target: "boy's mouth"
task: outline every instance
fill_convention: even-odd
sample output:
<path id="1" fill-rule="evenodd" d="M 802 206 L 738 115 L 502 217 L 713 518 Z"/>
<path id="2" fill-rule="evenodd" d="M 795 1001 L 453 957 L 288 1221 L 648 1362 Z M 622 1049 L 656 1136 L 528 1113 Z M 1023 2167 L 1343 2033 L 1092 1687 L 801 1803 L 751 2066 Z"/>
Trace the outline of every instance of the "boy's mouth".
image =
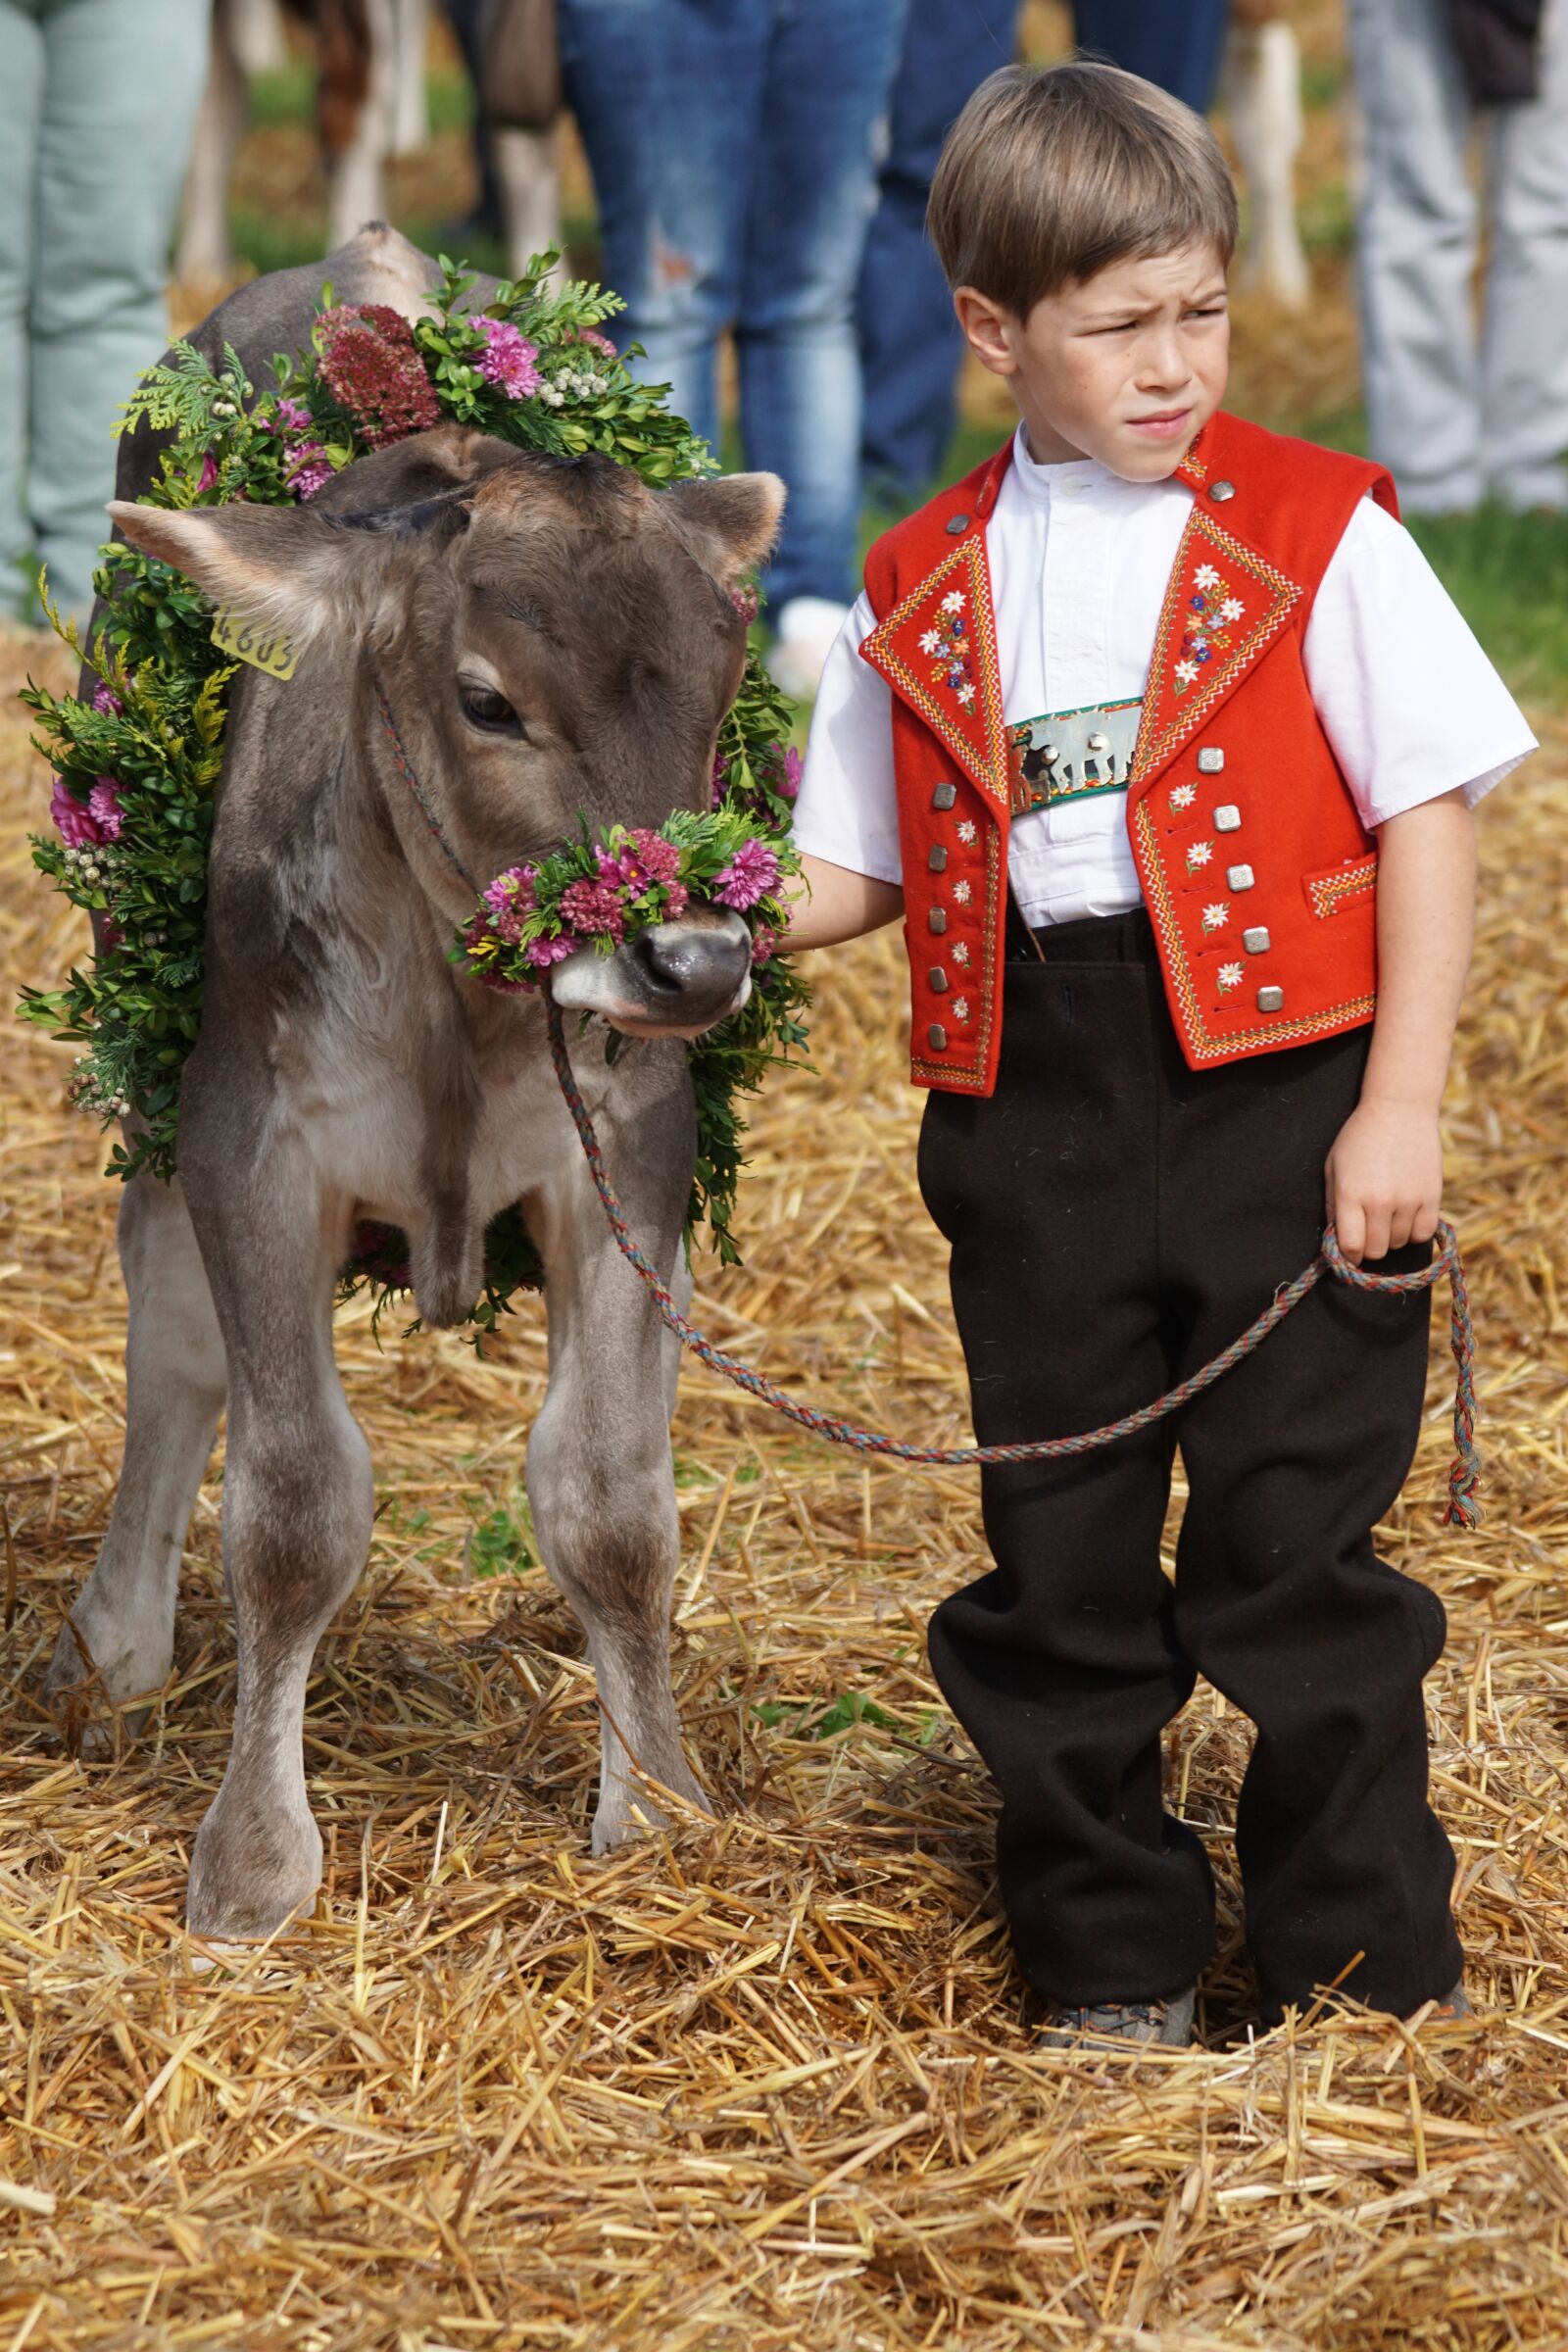
<path id="1" fill-rule="evenodd" d="M 1193 412 L 1190 406 L 1128 420 L 1131 429 L 1147 438 L 1160 442 L 1170 441 L 1180 437 L 1190 424 Z"/>

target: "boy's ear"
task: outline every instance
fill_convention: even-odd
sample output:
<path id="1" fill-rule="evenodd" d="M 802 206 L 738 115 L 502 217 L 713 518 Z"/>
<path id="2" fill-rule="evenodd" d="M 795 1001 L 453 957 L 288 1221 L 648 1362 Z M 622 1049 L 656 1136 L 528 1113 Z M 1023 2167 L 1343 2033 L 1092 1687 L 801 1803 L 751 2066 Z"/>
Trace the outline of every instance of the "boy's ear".
<path id="1" fill-rule="evenodd" d="M 1016 373 L 1018 363 L 1012 347 L 1010 329 L 1017 323 L 1011 311 L 969 285 L 955 288 L 953 298 L 957 322 L 972 352 L 989 370 L 1004 377 Z"/>

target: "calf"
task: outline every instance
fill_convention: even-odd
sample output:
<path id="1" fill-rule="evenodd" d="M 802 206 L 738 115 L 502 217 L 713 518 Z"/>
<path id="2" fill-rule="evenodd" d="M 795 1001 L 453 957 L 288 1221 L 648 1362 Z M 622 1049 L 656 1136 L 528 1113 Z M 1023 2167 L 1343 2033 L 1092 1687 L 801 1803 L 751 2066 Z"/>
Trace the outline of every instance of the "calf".
<path id="1" fill-rule="evenodd" d="M 656 826 L 675 808 L 708 807 L 717 731 L 742 677 L 746 629 L 726 589 L 772 542 L 784 493 L 766 474 L 680 483 L 658 495 L 606 459 L 547 459 L 446 425 L 356 463 L 306 508 L 112 509 L 120 530 L 244 615 L 292 637 L 302 656 L 289 683 L 247 671 L 235 682 L 212 855 L 203 1026 L 183 1078 L 177 1182 L 132 1181 L 121 1211 L 121 1250 L 129 1298 L 127 1438 L 121 1486 L 100 1556 L 62 1635 L 47 1687 L 58 1704 L 144 1703 L 169 1676 L 183 1533 L 226 1396 L 223 1561 L 238 1631 L 238 1699 L 228 1770 L 195 1842 L 187 1916 L 207 1936 L 265 1936 L 315 1893 L 322 1855 L 302 1770 L 302 1706 L 315 1644 L 364 1566 L 372 1519 L 371 1462 L 333 1365 L 333 1282 L 362 1217 L 406 1229 L 418 1312 L 437 1327 L 461 1321 L 477 1297 L 486 1221 L 519 1201 L 548 1272 L 549 1388 L 527 1448 L 527 1487 L 544 1563 L 582 1620 L 606 1713 L 595 1849 L 629 1835 L 650 1780 L 701 1804 L 681 1744 L 668 1675 L 667 1625 L 679 1538 L 668 1438 L 674 1348 L 610 1236 L 550 1068 L 541 1004 L 489 992 L 446 957 L 474 902 L 416 803 L 378 712 L 383 692 L 428 808 L 457 861 L 481 880 L 544 852 L 578 820 Z M 736 914 L 698 909 L 605 957 L 588 949 L 556 968 L 556 997 L 643 1041 L 613 1062 L 584 1050 L 578 1074 L 639 1235 L 675 1279 L 696 1132 L 683 1040 L 739 1007 L 749 988 L 749 933 Z M 309 271 L 235 295 L 198 340 L 227 336 L 258 379 L 264 349 L 307 342 L 315 292 Z M 327 262 L 338 298 L 419 301 L 435 268 L 390 231 L 371 230 Z M 153 455 L 140 436 L 125 445 L 121 488 L 147 481 Z"/>

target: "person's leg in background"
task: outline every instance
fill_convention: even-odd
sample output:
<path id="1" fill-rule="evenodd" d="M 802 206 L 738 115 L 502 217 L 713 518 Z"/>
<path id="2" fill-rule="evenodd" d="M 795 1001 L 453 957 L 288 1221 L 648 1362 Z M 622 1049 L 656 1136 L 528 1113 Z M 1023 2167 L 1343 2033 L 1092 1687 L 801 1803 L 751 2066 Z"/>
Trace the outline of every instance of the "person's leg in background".
<path id="1" fill-rule="evenodd" d="M 1562 462 L 1568 451 L 1568 3 L 1546 0 L 1540 39 L 1540 95 L 1536 100 L 1494 108 L 1485 131 L 1489 258 L 1485 287 L 1481 396 L 1483 466 L 1489 487 L 1515 508 L 1568 509 L 1568 477 Z"/>
<path id="2" fill-rule="evenodd" d="M 863 478 L 872 495 L 890 506 L 912 508 L 932 485 L 953 433 L 957 377 L 963 351 L 946 279 L 923 225 L 930 183 L 946 132 L 979 82 L 1014 58 L 1018 0 L 912 0 L 891 110 L 889 146 L 861 269 L 858 307 L 863 405 L 861 442 Z"/>
<path id="3" fill-rule="evenodd" d="M 116 414 L 170 340 L 165 301 L 169 254 L 208 63 L 209 0 L 46 0 L 39 12 L 47 58 L 38 141 L 30 323 L 28 496 L 36 547 L 61 612 L 89 613 L 96 551 L 109 530 L 102 508 L 113 492 Z"/>
<path id="4" fill-rule="evenodd" d="M 560 0 L 559 20 L 564 90 L 587 151 L 600 215 L 604 281 L 626 301 L 627 314 L 611 331 L 646 347 L 640 377 L 672 385 L 671 405 L 718 452 L 717 338 L 736 316 L 741 252 L 764 93 L 773 0 L 725 0 L 721 9 L 700 0 Z"/>
<path id="5" fill-rule="evenodd" d="M 742 436 L 749 465 L 780 473 L 790 492 L 780 542 L 765 584 L 776 629 L 774 674 L 788 692 L 809 695 L 857 584 L 861 399 L 855 302 L 908 0 L 772 0 L 774 30 L 754 168 L 737 332 Z"/>
<path id="6" fill-rule="evenodd" d="M 1077 0 L 1073 10 L 1075 39 L 1081 50 L 1098 55 L 1157 84 L 1199 112 L 1205 112 L 1212 101 L 1218 75 L 1228 11 L 1226 0 Z"/>
<path id="7" fill-rule="evenodd" d="M 36 566 L 25 490 L 27 432 L 27 327 L 34 222 L 36 137 L 42 103 L 45 52 L 36 0 L 0 0 L 0 613 L 14 617 L 31 613 Z"/>
<path id="8" fill-rule="evenodd" d="M 1348 0 L 1348 24 L 1356 94 L 1365 123 L 1365 164 L 1355 253 L 1370 452 L 1393 470 L 1406 511 L 1428 514 L 1469 511 L 1481 495 L 1481 424 L 1472 280 L 1476 250 L 1476 203 L 1466 168 L 1472 116 L 1443 0 Z"/>

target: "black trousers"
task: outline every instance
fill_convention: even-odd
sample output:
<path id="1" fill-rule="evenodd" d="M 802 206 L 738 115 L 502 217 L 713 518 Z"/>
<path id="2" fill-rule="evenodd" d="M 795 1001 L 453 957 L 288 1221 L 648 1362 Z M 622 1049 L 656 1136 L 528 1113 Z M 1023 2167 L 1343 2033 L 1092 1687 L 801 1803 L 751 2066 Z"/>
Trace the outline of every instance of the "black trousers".
<path id="1" fill-rule="evenodd" d="M 1235 1825 L 1249 1931 L 1266 2020 L 1334 1980 L 1369 2006 L 1402 2013 L 1450 1990 L 1462 1966 L 1449 1909 L 1453 1851 L 1428 1804 L 1422 1680 L 1442 1652 L 1446 1621 L 1438 1597 L 1377 1558 L 1369 1531 L 1396 1497 L 1416 1446 L 1423 1396 L 1430 1297 L 1372 1296 L 1326 1280 L 1247 1361 L 1163 1426 L 1069 1461 L 987 1469 L 982 1482 L 984 1528 L 996 1568 L 934 1612 L 929 1644 L 938 1682 L 1001 1787 L 1000 1883 L 1021 1969 L 1040 1992 L 1066 2003 L 1160 1996 L 1192 1983 L 1212 1954 L 1213 1889 L 1200 1840 L 1163 1808 L 1160 1735 L 1202 1674 L 1257 1727 Z M 1324 1216 L 1324 1159 L 1359 1096 L 1368 1031 L 1196 1073 L 1186 1066 L 1166 1008 L 1151 928 L 1143 909 L 1057 927 L 1006 964 L 1003 1062 L 992 1100 L 932 1094 L 919 1142 L 921 1194 L 952 1249 L 951 1285 L 980 1443 L 1009 1443 L 1090 1429 L 1143 1405 L 1217 1354 L 1316 1253 Z M 1158 1560 L 1175 1445 L 1190 1482 L 1173 1590 Z M 1430 1258 L 1428 1245 L 1394 1252 L 1381 1270 L 1403 1271 Z"/>

